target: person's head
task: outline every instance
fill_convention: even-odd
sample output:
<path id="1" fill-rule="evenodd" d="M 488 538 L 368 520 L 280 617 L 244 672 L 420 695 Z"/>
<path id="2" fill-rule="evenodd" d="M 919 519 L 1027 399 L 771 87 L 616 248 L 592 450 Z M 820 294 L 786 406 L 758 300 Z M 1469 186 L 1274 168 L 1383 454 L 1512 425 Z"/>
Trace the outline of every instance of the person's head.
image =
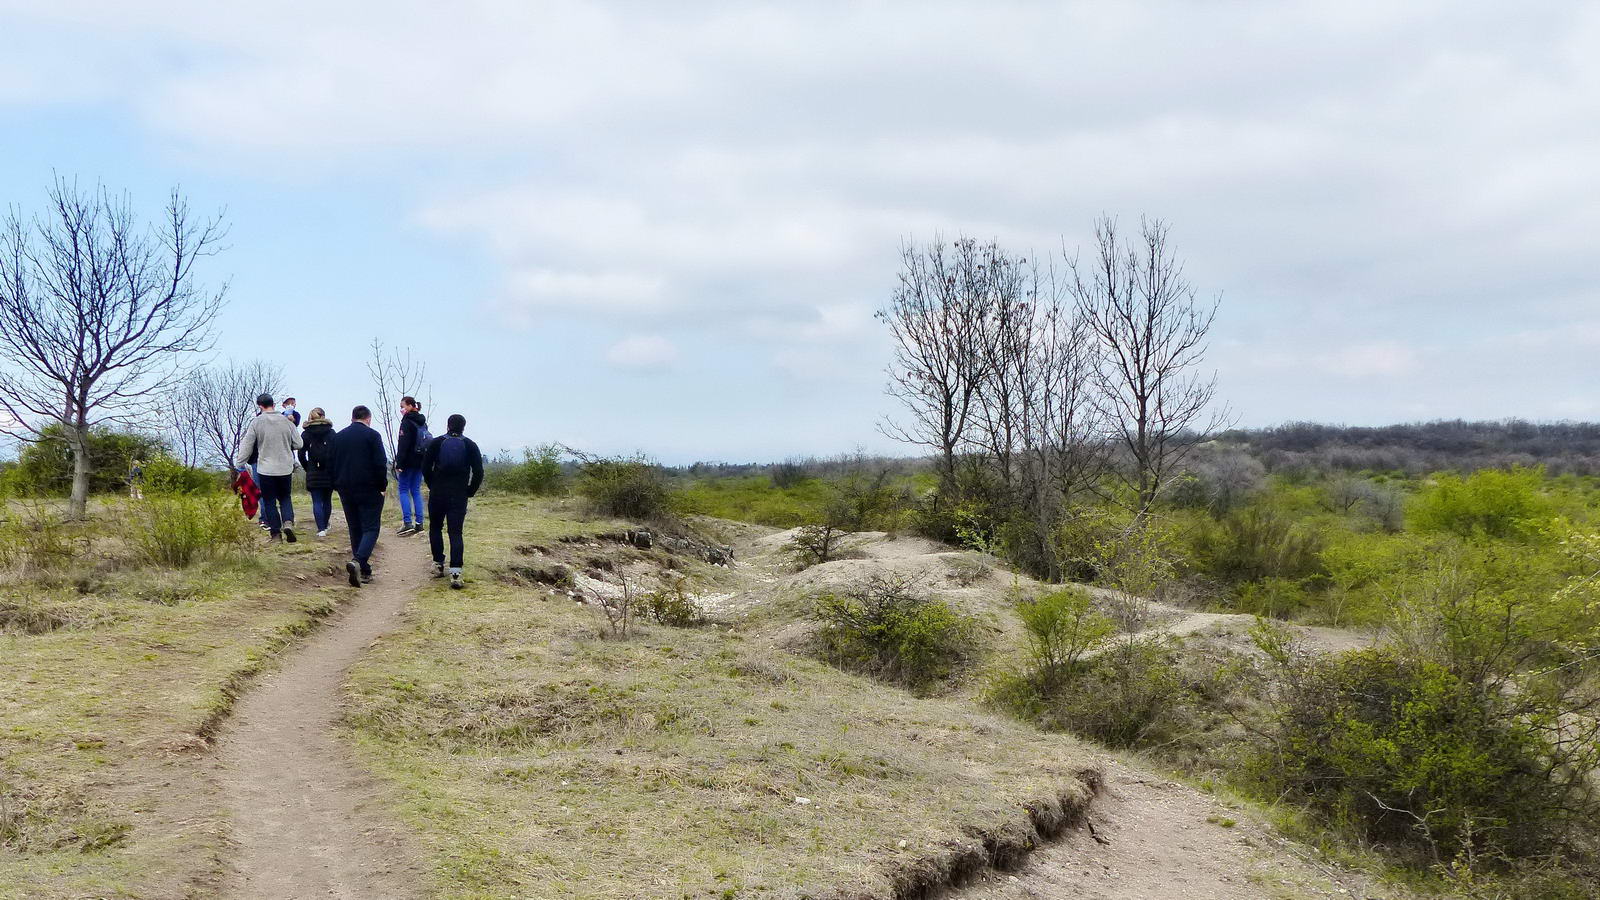
<path id="1" fill-rule="evenodd" d="M 262 410 L 270 410 L 274 408 L 275 404 L 274 400 L 270 394 L 263 393 L 258 396 L 257 401 L 258 407 Z"/>
<path id="2" fill-rule="evenodd" d="M 310 413 L 310 418 L 324 418 L 326 415 L 325 411 L 319 407 L 313 407 Z"/>
<path id="3" fill-rule="evenodd" d="M 466 423 L 464 416 L 457 414 L 451 414 L 447 420 L 447 432 L 451 434 L 459 435 L 463 434 Z"/>
<path id="4" fill-rule="evenodd" d="M 366 405 L 358 405 L 353 408 L 351 416 L 352 420 L 357 422 L 368 423 L 371 419 L 371 411 Z"/>
<path id="5" fill-rule="evenodd" d="M 406 413 L 420 411 L 421 407 L 414 397 L 408 395 L 401 398 L 401 412 Z"/>
<path id="6" fill-rule="evenodd" d="M 296 404 L 296 399 L 292 397 L 287 397 L 283 402 L 283 406 L 286 408 L 294 408 Z"/>

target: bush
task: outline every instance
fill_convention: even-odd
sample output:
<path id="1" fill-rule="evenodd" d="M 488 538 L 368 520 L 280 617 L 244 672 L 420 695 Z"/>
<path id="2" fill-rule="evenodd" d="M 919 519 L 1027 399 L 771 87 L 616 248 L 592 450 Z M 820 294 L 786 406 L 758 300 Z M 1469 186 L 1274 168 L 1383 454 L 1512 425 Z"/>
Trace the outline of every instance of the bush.
<path id="1" fill-rule="evenodd" d="M 1409 520 L 1417 531 L 1450 533 L 1462 537 L 1525 540 L 1537 537 L 1554 514 L 1553 506 L 1542 491 L 1544 476 L 1543 469 L 1516 467 L 1509 470 L 1484 469 L 1465 477 L 1447 473 L 1438 475 L 1414 499 L 1409 510 Z"/>
<path id="2" fill-rule="evenodd" d="M 612 516 L 637 520 L 653 520 L 671 516 L 675 510 L 674 496 L 662 468 L 643 457 L 621 458 L 586 458 L 582 463 L 576 489 L 597 511 Z"/>
<path id="3" fill-rule="evenodd" d="M 1213 526 L 1199 529 L 1194 542 L 1195 566 L 1213 577 L 1234 583 L 1253 581 L 1265 578 L 1300 579 L 1322 573 L 1321 553 L 1323 548 L 1323 536 L 1310 526 L 1295 522 L 1286 515 L 1265 507 L 1254 506 L 1225 515 Z"/>
<path id="4" fill-rule="evenodd" d="M 796 567 L 802 569 L 828 562 L 836 558 L 842 541 L 849 533 L 830 523 L 804 525 L 797 530 L 795 535 L 784 548 Z"/>
<path id="5" fill-rule="evenodd" d="M 71 560 L 75 552 L 73 545 L 74 530 L 84 526 L 71 526 L 53 512 L 40 505 L 13 502 L 0 505 L 0 565 L 9 568 L 16 567 L 31 571 L 48 571 L 59 567 Z"/>
<path id="6" fill-rule="evenodd" d="M 1460 851 L 1526 856 L 1547 850 L 1570 799 L 1544 776 L 1547 747 L 1537 731 L 1497 714 L 1503 698 L 1477 690 L 1437 661 L 1406 659 L 1389 650 L 1370 650 L 1310 663 L 1292 679 L 1272 743 L 1260 749 L 1251 766 L 1270 795 L 1289 794 L 1376 842 L 1425 849 L 1434 860 L 1448 859 Z"/>
<path id="7" fill-rule="evenodd" d="M 1115 631 L 1113 621 L 1095 610 L 1089 591 L 1079 587 L 1069 587 L 1024 600 L 1018 604 L 1018 612 L 1024 626 L 1027 643 L 1030 676 L 1043 692 L 1050 693 L 1074 673 L 1082 656 Z"/>
<path id="8" fill-rule="evenodd" d="M 559 494 L 563 489 L 562 447 L 555 444 L 546 444 L 530 449 L 524 449 L 522 462 L 511 462 L 509 457 L 502 457 L 495 469 L 492 487 L 497 490 L 541 496 Z"/>
<path id="9" fill-rule="evenodd" d="M 818 636 L 822 655 L 836 665 L 863 671 L 921 689 L 947 677 L 968 653 L 974 633 L 972 622 L 941 601 L 922 596 L 908 579 L 875 575 L 862 587 L 840 594 L 824 594 L 815 599 L 813 616 L 825 626 Z"/>
<path id="10" fill-rule="evenodd" d="M 641 607 L 646 616 L 659 624 L 677 627 L 688 627 L 700 624 L 704 621 L 703 611 L 688 590 L 687 579 L 679 578 L 641 597 Z"/>
<path id="11" fill-rule="evenodd" d="M 59 424 L 44 427 L 42 440 L 26 444 L 21 448 L 17 465 L 6 471 L 7 487 L 14 495 L 43 497 L 64 496 L 70 492 L 74 467 L 72 454 L 66 441 L 66 431 Z M 150 460 L 166 454 L 159 439 L 143 435 L 97 428 L 89 432 L 89 457 L 92 470 L 89 487 L 91 493 L 126 492 L 126 480 L 133 460 Z"/>
<path id="12" fill-rule="evenodd" d="M 123 533 L 139 561 L 152 565 L 182 569 L 197 560 L 243 550 L 252 546 L 255 530 L 226 494 L 152 494 L 142 500 L 129 502 L 122 518 Z"/>
<path id="13" fill-rule="evenodd" d="M 148 458 L 143 465 L 143 489 L 148 492 L 171 494 L 198 494 L 218 491 L 222 486 L 224 478 L 216 472 L 190 467 L 170 456 L 164 454 Z"/>

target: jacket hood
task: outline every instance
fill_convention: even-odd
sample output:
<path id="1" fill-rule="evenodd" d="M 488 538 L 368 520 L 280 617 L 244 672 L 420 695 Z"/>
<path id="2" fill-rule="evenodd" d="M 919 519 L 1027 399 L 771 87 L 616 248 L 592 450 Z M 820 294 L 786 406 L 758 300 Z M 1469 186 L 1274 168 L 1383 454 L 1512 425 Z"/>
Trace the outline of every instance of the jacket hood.
<path id="1" fill-rule="evenodd" d="M 407 412 L 403 417 L 403 421 L 410 421 L 419 426 L 426 426 L 426 416 L 420 411 Z"/>
<path id="2" fill-rule="evenodd" d="M 318 416 L 309 418 L 306 421 L 304 426 L 307 430 L 313 427 L 324 426 L 331 428 L 333 423 L 325 417 Z"/>

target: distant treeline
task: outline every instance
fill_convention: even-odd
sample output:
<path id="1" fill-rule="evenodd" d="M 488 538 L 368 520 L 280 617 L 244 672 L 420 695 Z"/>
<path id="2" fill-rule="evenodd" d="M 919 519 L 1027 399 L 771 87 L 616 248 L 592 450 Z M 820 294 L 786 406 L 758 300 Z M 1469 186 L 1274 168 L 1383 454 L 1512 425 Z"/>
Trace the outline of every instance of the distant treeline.
<path id="1" fill-rule="evenodd" d="M 1296 422 L 1260 429 L 1233 429 L 1218 435 L 1215 444 L 1245 451 L 1274 473 L 1315 475 L 1342 472 L 1396 472 L 1413 475 L 1452 470 L 1468 472 L 1483 469 L 1542 465 L 1551 474 L 1600 475 L 1600 422 L 1467 421 L 1458 419 L 1368 427 Z M 673 474 L 694 479 L 770 475 L 780 484 L 808 477 L 830 477 L 865 467 L 904 476 L 932 470 L 932 457 L 890 457 L 857 453 L 828 457 L 799 457 L 775 463 L 698 462 L 668 469 Z"/>
<path id="2" fill-rule="evenodd" d="M 1365 427 L 1296 422 L 1263 429 L 1234 429 L 1218 436 L 1219 442 L 1241 446 L 1273 472 L 1400 472 L 1411 475 L 1444 470 L 1472 471 L 1482 469 L 1542 465 L 1552 474 L 1600 475 L 1600 423 L 1582 422 L 1535 423 L 1521 420 L 1467 421 L 1459 419 Z"/>

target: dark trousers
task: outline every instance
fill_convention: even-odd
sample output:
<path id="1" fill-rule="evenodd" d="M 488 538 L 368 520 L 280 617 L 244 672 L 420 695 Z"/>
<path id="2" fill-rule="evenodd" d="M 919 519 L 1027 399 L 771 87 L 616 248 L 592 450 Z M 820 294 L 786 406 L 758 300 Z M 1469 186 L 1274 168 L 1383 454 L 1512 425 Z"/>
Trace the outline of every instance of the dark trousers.
<path id="1" fill-rule="evenodd" d="M 325 531 L 329 528 L 332 508 L 332 488 L 308 488 L 311 499 L 313 513 L 317 531 Z"/>
<path id="2" fill-rule="evenodd" d="M 272 535 L 278 535 L 284 523 L 292 525 L 294 521 L 294 512 L 292 502 L 292 475 L 257 475 L 258 486 L 261 492 L 260 507 L 260 516 Z"/>
<path id="3" fill-rule="evenodd" d="M 462 568 L 464 549 L 463 528 L 468 502 L 467 494 L 431 490 L 428 499 L 428 515 L 429 539 L 433 560 L 437 563 L 445 562 L 442 529 L 448 525 L 450 545 L 449 568 L 456 569 Z"/>
<path id="4" fill-rule="evenodd" d="M 350 491 L 340 490 L 339 497 L 349 531 L 353 558 L 357 561 L 363 574 L 371 574 L 370 558 L 378 539 L 381 515 L 385 498 L 382 492 L 366 490 L 362 491 Z"/>

